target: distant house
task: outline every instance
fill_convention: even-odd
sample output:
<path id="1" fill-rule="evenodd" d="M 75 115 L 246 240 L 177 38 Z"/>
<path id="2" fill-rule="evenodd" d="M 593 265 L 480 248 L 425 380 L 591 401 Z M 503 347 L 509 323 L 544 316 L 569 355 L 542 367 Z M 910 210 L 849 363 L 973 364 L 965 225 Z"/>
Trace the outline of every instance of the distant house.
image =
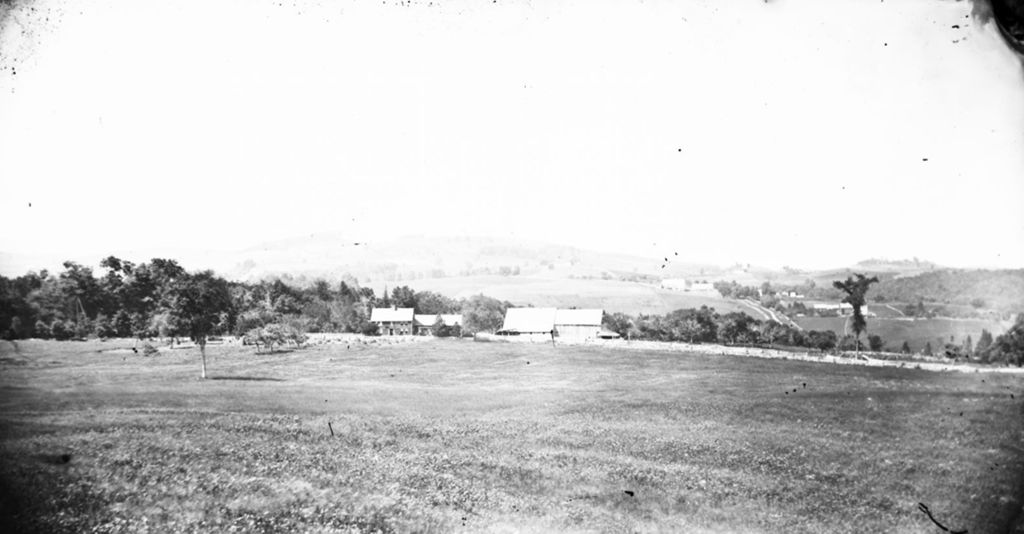
<path id="1" fill-rule="evenodd" d="M 834 312 L 840 315 L 847 315 L 853 313 L 853 307 L 850 303 L 841 302 L 839 303 L 822 303 L 814 304 L 813 307 L 814 311 Z M 867 305 L 861 307 L 861 311 L 863 315 L 868 316 L 874 315 L 869 310 Z"/>
<path id="2" fill-rule="evenodd" d="M 695 281 L 690 284 L 689 290 L 695 292 L 711 292 L 716 291 L 714 287 L 713 283 L 705 281 Z"/>
<path id="3" fill-rule="evenodd" d="M 439 318 L 442 324 L 449 327 L 461 326 L 462 318 L 462 314 L 414 314 L 414 327 L 415 335 L 433 335 L 437 332 L 433 331 L 438 322 Z"/>
<path id="4" fill-rule="evenodd" d="M 663 279 L 660 288 L 674 290 L 683 291 L 687 290 L 687 284 L 685 279 Z"/>
<path id="5" fill-rule="evenodd" d="M 414 312 L 413 308 L 373 308 L 370 321 L 378 325 L 378 333 L 385 336 L 402 335 L 414 335 Z"/>

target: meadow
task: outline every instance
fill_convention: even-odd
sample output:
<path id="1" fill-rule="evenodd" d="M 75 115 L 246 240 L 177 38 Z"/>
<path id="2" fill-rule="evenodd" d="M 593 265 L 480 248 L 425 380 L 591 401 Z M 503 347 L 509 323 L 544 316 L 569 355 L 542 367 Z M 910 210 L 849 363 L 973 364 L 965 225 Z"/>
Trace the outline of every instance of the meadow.
<path id="1" fill-rule="evenodd" d="M 880 335 L 889 350 L 898 351 L 905 340 L 913 352 L 922 352 L 929 342 L 932 346 L 933 352 L 937 354 L 953 335 L 954 343 L 962 344 L 967 336 L 971 336 L 973 343 L 977 343 L 983 329 L 988 329 L 994 337 L 1007 331 L 1007 326 L 998 322 L 978 319 L 949 319 L 943 318 L 921 319 L 899 318 L 867 318 L 867 328 L 866 335 Z M 844 333 L 844 328 L 849 317 L 804 317 L 794 319 L 804 330 L 833 330 L 841 337 Z"/>
<path id="2" fill-rule="evenodd" d="M 750 313 L 750 309 L 734 300 L 722 298 L 718 293 L 695 293 L 664 289 L 652 285 L 616 280 L 590 279 L 531 276 L 470 276 L 411 280 L 401 282 L 418 291 L 433 291 L 459 298 L 482 294 L 521 305 L 531 305 L 537 307 L 559 307 L 600 308 L 609 313 L 618 312 L 630 314 L 666 314 L 679 309 L 688 308 L 713 307 L 720 313 L 739 312 Z"/>
<path id="3" fill-rule="evenodd" d="M 685 353 L 626 351 L 596 347 L 475 343 L 457 339 L 393 345 L 342 342 L 265 355 L 237 345 L 209 347 L 211 379 L 201 381 L 195 349 L 169 350 L 149 358 L 133 353 L 131 341 L 58 343 L 33 340 L 4 345 L 0 358 L 0 509 L 4 532 L 284 532 L 942 532 L 918 507 L 922 502 L 945 527 L 977 533 L 1019 531 L 1024 489 L 1024 378 L 1009 375 L 948 373 Z"/>

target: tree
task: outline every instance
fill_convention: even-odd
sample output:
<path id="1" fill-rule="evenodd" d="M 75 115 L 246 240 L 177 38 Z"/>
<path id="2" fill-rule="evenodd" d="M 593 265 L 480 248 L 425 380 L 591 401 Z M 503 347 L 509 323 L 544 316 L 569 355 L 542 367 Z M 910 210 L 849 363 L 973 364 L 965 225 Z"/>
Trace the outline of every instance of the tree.
<path id="1" fill-rule="evenodd" d="M 868 335 L 868 341 L 869 347 L 872 352 L 879 352 L 883 350 L 884 344 L 883 339 L 878 335 Z"/>
<path id="2" fill-rule="evenodd" d="M 807 333 L 807 342 L 810 347 L 825 351 L 835 348 L 838 342 L 838 336 L 833 330 L 818 331 L 812 330 Z"/>
<path id="3" fill-rule="evenodd" d="M 742 312 L 731 312 L 721 316 L 718 331 L 718 335 L 720 339 L 732 343 L 751 343 L 757 341 L 757 330 L 759 325 L 759 321 Z"/>
<path id="4" fill-rule="evenodd" d="M 928 342 L 927 342 L 924 350 L 924 354 L 927 356 L 932 356 L 933 354 L 933 350 L 930 341 Z"/>
<path id="5" fill-rule="evenodd" d="M 909 354 L 911 351 L 908 341 L 905 340 L 902 345 L 900 351 L 901 353 L 905 354 Z"/>
<path id="6" fill-rule="evenodd" d="M 988 348 L 992 345 L 993 341 L 993 337 L 991 333 L 987 330 L 983 329 L 974 351 L 978 354 L 982 354 L 986 352 Z"/>
<path id="7" fill-rule="evenodd" d="M 501 328 L 506 310 L 510 305 L 497 299 L 481 295 L 477 295 L 465 300 L 462 304 L 463 324 L 463 330 L 470 333 L 485 332 L 493 332 Z"/>
<path id="8" fill-rule="evenodd" d="M 221 325 L 222 314 L 231 308 L 231 298 L 226 281 L 214 275 L 213 271 L 203 271 L 192 275 L 187 274 L 178 276 L 171 289 L 170 296 L 169 318 L 176 331 L 182 335 L 186 335 L 200 347 L 202 363 L 202 378 L 207 378 L 205 347 L 208 336 L 216 332 Z"/>
<path id="9" fill-rule="evenodd" d="M 1005 333 L 996 338 L 989 350 L 995 357 L 989 359 L 991 360 L 1004 362 L 1008 364 L 1015 363 L 1019 367 L 1024 366 L 1024 312 L 1017 315 L 1014 325 Z"/>
<path id="10" fill-rule="evenodd" d="M 868 278 L 863 275 L 855 272 L 853 276 L 849 277 L 844 281 L 834 281 L 832 286 L 846 293 L 846 297 L 841 301 L 851 305 L 853 309 L 853 316 L 852 327 L 854 331 L 856 341 L 856 345 L 858 352 L 860 346 L 859 337 L 866 328 L 866 321 L 862 313 L 862 308 L 866 302 L 866 294 L 871 284 L 880 282 L 877 277 Z"/>
<path id="11" fill-rule="evenodd" d="M 617 333 L 625 339 L 628 335 L 633 325 L 633 319 L 628 315 L 620 312 L 616 312 L 611 314 L 604 313 L 602 323 L 605 328 L 613 332 Z"/>
<path id="12" fill-rule="evenodd" d="M 416 292 L 414 297 L 416 312 L 422 314 L 446 314 L 457 313 L 459 310 L 458 302 L 441 294 L 429 291 Z"/>
<path id="13" fill-rule="evenodd" d="M 391 305 L 400 308 L 416 308 L 416 292 L 407 286 L 399 286 L 392 289 L 391 298 Z"/>

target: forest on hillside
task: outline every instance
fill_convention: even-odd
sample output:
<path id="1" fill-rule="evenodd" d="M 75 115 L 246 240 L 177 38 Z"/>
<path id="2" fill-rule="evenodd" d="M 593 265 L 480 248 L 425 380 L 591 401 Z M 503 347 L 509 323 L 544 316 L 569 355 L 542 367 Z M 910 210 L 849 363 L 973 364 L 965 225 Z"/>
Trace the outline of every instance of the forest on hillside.
<path id="1" fill-rule="evenodd" d="M 970 306 L 974 308 L 1016 313 L 1024 312 L 1024 269 L 1004 270 L 978 270 L 947 269 L 931 271 L 908 277 L 880 277 L 880 283 L 872 288 L 871 295 L 880 302 L 916 303 L 920 302 Z"/>

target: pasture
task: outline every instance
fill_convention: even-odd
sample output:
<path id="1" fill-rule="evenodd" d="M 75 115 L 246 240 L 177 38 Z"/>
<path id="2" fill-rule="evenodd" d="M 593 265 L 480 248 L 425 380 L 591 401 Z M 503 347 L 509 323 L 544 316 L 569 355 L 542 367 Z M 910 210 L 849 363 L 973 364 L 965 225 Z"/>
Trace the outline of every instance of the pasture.
<path id="1" fill-rule="evenodd" d="M 530 305 L 538 307 L 556 307 L 603 308 L 607 313 L 619 312 L 631 314 L 664 314 L 683 308 L 698 308 L 704 305 L 715 308 L 719 313 L 738 312 L 751 314 L 750 309 L 734 300 L 725 299 L 715 292 L 706 294 L 667 290 L 651 285 L 616 280 L 580 279 L 534 276 L 471 276 L 412 280 L 400 282 L 418 291 L 434 291 L 457 298 L 481 294 L 508 301 L 518 305 Z"/>
<path id="2" fill-rule="evenodd" d="M 241 346 L 209 347 L 211 380 L 200 381 L 198 355 L 195 350 L 171 350 L 149 358 L 118 349 L 132 342 L 20 342 L 0 353 L 0 503 L 5 531 L 428 532 L 942 532 L 917 507 L 922 502 L 945 527 L 979 533 L 1007 532 L 1019 518 L 1024 490 L 1024 380 L 1017 376 L 946 373 L 668 352 L 437 340 L 399 345 L 331 344 L 266 355 Z"/>
<path id="3" fill-rule="evenodd" d="M 953 335 L 955 343 L 962 344 L 968 335 L 972 337 L 972 342 L 977 343 L 983 329 L 987 329 L 995 336 L 1005 332 L 1007 327 L 995 321 L 968 319 L 948 319 L 872 318 L 868 317 L 866 335 L 880 335 L 890 351 L 898 351 L 905 340 L 913 352 L 922 352 L 929 341 L 937 354 Z M 848 317 L 804 317 L 794 319 L 804 330 L 833 330 L 841 337 L 844 333 L 844 327 Z"/>

